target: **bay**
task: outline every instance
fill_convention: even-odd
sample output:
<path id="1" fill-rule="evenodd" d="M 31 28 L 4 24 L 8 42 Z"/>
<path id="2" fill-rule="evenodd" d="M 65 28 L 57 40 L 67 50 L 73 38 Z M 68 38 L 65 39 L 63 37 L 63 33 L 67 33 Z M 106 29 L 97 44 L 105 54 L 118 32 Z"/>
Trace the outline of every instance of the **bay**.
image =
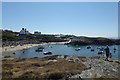
<path id="1" fill-rule="evenodd" d="M 88 46 L 91 46 L 91 49 L 90 49 L 87 49 L 87 46 L 71 46 L 59 44 L 54 44 L 56 45 L 45 45 L 43 46 L 44 48 L 42 52 L 38 52 L 34 51 L 39 47 L 33 47 L 28 49 L 24 51 L 24 54 L 23 51 L 17 51 L 16 54 L 17 57 L 26 58 L 31 58 L 36 57 L 40 58 L 48 56 L 57 55 L 69 55 L 74 56 L 72 55 L 79 56 L 90 56 L 88 57 L 97 56 L 105 56 L 105 55 L 105 51 L 103 52 L 104 54 L 100 55 L 98 53 L 99 49 L 97 48 L 100 47 L 105 48 L 107 46 L 102 46 L 90 45 Z M 120 44 L 119 46 L 117 45 L 111 45 L 113 46 L 109 46 L 110 50 L 110 52 L 112 55 L 112 59 L 118 59 L 118 55 L 120 51 L 119 51 L 118 47 L 120 47 Z M 52 55 L 44 55 L 43 52 L 45 52 L 48 51 L 52 52 Z M 74 49 L 77 49 L 79 48 L 81 49 L 77 51 Z M 116 50 L 114 53 L 114 48 L 116 48 Z M 93 51 L 91 51 L 92 48 L 93 49 L 95 50 Z"/>

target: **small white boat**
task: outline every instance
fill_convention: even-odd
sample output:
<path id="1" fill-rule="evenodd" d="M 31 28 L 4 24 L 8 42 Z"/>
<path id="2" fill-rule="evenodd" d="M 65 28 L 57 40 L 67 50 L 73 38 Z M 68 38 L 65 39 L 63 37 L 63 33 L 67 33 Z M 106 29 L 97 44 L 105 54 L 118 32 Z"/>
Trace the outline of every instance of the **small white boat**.
<path id="1" fill-rule="evenodd" d="M 98 54 L 103 54 L 103 51 L 99 51 Z"/>
<path id="2" fill-rule="evenodd" d="M 101 47 L 97 47 L 97 49 L 101 49 Z"/>
<path id="3" fill-rule="evenodd" d="M 102 47 L 97 47 L 98 50 L 103 51 L 105 49 Z"/>
<path id="4" fill-rule="evenodd" d="M 74 50 L 78 51 L 82 48 L 77 48 Z"/>
<path id="5" fill-rule="evenodd" d="M 52 52 L 48 51 L 47 51 L 42 54 L 47 55 L 52 54 Z"/>

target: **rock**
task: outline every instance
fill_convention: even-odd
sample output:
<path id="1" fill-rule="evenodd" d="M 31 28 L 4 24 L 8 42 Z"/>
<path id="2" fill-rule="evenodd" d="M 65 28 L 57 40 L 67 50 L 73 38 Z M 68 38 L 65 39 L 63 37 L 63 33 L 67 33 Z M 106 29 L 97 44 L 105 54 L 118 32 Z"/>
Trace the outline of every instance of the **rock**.
<path id="1" fill-rule="evenodd" d="M 70 56 L 66 57 L 66 60 L 76 62 L 81 62 L 79 63 L 83 62 L 76 56 Z"/>
<path id="2" fill-rule="evenodd" d="M 46 61 L 46 63 L 53 62 L 57 62 L 57 60 L 50 60 Z"/>
<path id="3" fill-rule="evenodd" d="M 100 74 L 98 72 L 96 77 L 99 78 L 103 75 Z"/>
<path id="4" fill-rule="evenodd" d="M 12 56 L 4 56 L 4 58 L 10 58 Z"/>
<path id="5" fill-rule="evenodd" d="M 70 62 L 73 62 L 73 60 L 71 59 L 67 60 Z"/>
<path id="6" fill-rule="evenodd" d="M 116 72 L 118 71 L 115 69 L 111 69 Z"/>
<path id="7" fill-rule="evenodd" d="M 86 65 L 87 69 L 88 70 L 82 71 L 82 73 L 76 76 L 72 76 L 75 77 L 75 78 L 79 76 L 82 78 L 101 78 L 99 77 L 105 76 L 107 78 L 112 76 L 116 76 L 118 72 L 117 70 L 117 66 L 114 66 L 110 64 L 110 63 L 105 61 L 101 59 L 89 59 L 84 62 L 81 62 Z"/>
<path id="8" fill-rule="evenodd" d="M 64 58 L 64 55 L 59 55 L 61 56 L 57 56 L 57 58 Z"/>
<path id="9" fill-rule="evenodd" d="M 14 58 L 2 58 L 2 60 L 14 60 Z"/>

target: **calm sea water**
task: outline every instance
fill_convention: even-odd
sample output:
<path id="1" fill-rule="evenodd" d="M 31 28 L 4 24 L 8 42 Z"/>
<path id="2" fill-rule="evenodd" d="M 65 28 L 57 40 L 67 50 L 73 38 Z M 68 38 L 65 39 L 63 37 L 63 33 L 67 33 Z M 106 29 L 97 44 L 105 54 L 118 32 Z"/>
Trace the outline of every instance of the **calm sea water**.
<path id="1" fill-rule="evenodd" d="M 23 51 L 17 51 L 16 54 L 17 57 L 26 58 L 38 57 L 41 58 L 46 56 L 59 55 L 70 55 L 85 56 L 102 56 L 104 55 L 99 55 L 98 53 L 98 49 L 96 48 L 101 47 L 105 48 L 107 46 L 97 46 L 93 45 L 90 47 L 96 51 L 91 52 L 91 49 L 87 49 L 87 46 L 74 46 L 60 45 L 51 45 L 47 46 L 49 45 L 45 45 L 43 46 L 44 48 L 43 52 L 36 52 L 34 51 L 38 48 L 37 47 L 33 47 L 28 49 L 24 51 L 24 54 Z M 112 54 L 112 59 L 118 59 L 118 52 L 120 52 L 120 51 L 117 50 L 119 50 L 117 45 L 112 45 L 114 46 L 109 46 L 110 50 L 110 51 Z M 42 53 L 46 51 L 50 51 L 54 54 L 50 55 L 45 55 Z M 75 49 L 77 48 L 81 48 L 81 50 L 77 51 Z M 118 49 L 114 52 L 113 48 L 114 50 L 114 48 Z"/>

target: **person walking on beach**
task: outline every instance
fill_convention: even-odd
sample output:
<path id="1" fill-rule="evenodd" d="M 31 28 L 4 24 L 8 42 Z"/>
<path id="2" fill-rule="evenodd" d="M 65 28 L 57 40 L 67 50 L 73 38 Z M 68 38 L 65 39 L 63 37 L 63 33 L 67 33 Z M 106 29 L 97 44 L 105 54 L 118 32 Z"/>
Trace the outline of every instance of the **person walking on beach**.
<path id="1" fill-rule="evenodd" d="M 108 45 L 105 49 L 106 55 L 106 59 L 108 62 L 108 58 L 110 55 L 110 51 Z"/>

